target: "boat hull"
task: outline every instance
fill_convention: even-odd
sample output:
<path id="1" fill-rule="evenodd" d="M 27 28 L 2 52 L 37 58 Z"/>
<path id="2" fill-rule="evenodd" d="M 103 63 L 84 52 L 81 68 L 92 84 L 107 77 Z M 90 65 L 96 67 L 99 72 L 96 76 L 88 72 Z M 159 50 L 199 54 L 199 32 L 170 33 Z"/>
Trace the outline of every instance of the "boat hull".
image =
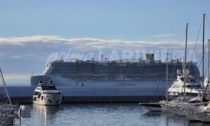
<path id="1" fill-rule="evenodd" d="M 62 101 L 62 94 L 41 94 L 41 96 L 34 95 L 33 98 L 33 102 L 34 104 L 45 105 L 60 105 Z"/>
<path id="2" fill-rule="evenodd" d="M 145 107 L 147 109 L 152 112 L 158 112 L 162 111 L 161 106 L 161 104 L 159 103 L 140 103 L 140 105 Z"/>

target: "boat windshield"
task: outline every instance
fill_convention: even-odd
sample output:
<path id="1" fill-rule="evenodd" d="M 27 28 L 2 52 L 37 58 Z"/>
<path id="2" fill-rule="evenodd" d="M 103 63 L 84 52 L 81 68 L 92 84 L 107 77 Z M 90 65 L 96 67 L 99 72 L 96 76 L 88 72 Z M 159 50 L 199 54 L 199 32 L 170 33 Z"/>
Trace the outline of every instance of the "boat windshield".
<path id="1" fill-rule="evenodd" d="M 55 86 L 42 86 L 42 90 L 57 90 Z"/>
<path id="2" fill-rule="evenodd" d="M 192 83 L 196 82 L 193 78 L 187 77 L 186 78 L 185 82 L 194 82 Z M 184 81 L 184 77 L 182 77 L 181 80 Z"/>
<path id="3" fill-rule="evenodd" d="M 201 85 L 186 85 L 186 87 L 191 88 L 201 88 Z"/>

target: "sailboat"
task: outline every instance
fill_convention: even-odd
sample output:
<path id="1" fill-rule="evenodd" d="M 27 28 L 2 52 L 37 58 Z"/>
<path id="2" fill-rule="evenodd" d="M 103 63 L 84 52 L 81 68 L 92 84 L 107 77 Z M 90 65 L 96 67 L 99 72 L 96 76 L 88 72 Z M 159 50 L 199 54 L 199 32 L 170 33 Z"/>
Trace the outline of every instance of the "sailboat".
<path id="1" fill-rule="evenodd" d="M 186 27 L 186 33 L 185 52 L 185 57 L 183 73 L 178 72 L 177 79 L 171 86 L 168 90 L 168 64 L 167 62 L 166 69 L 166 100 L 161 101 L 158 103 L 141 103 L 140 105 L 144 106 L 145 107 L 150 111 L 162 111 L 166 112 L 170 110 L 170 111 L 174 111 L 177 110 L 177 107 L 182 106 L 183 102 L 185 102 L 191 98 L 193 98 L 197 95 L 202 92 L 201 88 L 199 89 L 193 87 L 198 87 L 198 85 L 194 79 L 189 74 L 189 72 L 187 72 L 186 68 L 187 42 L 188 24 L 187 22 Z M 175 97 L 176 95 L 176 98 L 173 98 L 173 100 L 169 102 L 169 97 L 168 97 L 172 92 Z M 187 99 L 186 97 L 186 91 L 188 95 Z M 168 51 L 167 53 L 167 61 L 168 59 Z M 179 95 L 183 95 L 183 97 L 181 96 Z M 189 87 L 185 86 L 188 85 Z M 178 87 L 180 88 L 177 88 Z"/>
<path id="2" fill-rule="evenodd" d="M 195 106 L 187 108 L 184 110 L 188 120 L 193 121 L 199 121 L 206 122 L 210 122 L 210 103 L 209 101 L 207 105 L 204 104 L 200 106 Z M 205 89 L 208 91 L 209 89 L 209 74 L 210 76 L 209 72 L 210 68 L 209 69 L 210 65 L 210 40 L 208 40 L 208 77 L 205 81 L 205 83 L 203 83 L 204 86 L 206 82 L 206 87 Z M 205 97 L 205 94 L 203 94 L 203 97 Z M 208 93 L 206 94 L 209 95 Z"/>
<path id="3" fill-rule="evenodd" d="M 162 104 L 162 110 L 165 111 L 170 111 L 180 116 L 184 116 L 185 114 L 184 110 L 187 108 L 195 106 L 200 106 L 203 100 L 203 96 L 204 92 L 203 88 L 201 88 L 200 84 L 196 83 L 193 78 L 189 75 L 189 73 L 186 68 L 186 64 L 187 48 L 187 44 L 188 28 L 188 24 L 187 22 L 186 28 L 186 32 L 185 51 L 185 56 L 184 69 L 182 75 L 180 75 L 180 72 L 178 72 L 177 79 L 168 90 L 169 94 L 178 92 L 180 93 L 178 98 L 174 99 L 171 101 L 170 102 L 166 101 L 166 102 Z M 175 87 L 179 87 L 179 89 L 175 90 L 172 89 Z M 182 91 L 183 88 L 183 93 Z"/>
<path id="4" fill-rule="evenodd" d="M 202 101 L 200 106 L 191 106 L 184 109 L 184 112 L 187 117 L 188 120 L 193 121 L 199 121 L 210 122 L 210 103 L 209 103 L 206 105 Z M 205 13 L 203 16 L 203 42 L 202 59 L 202 64 L 203 62 L 202 71 L 202 84 L 203 90 L 202 99 L 206 99 L 206 95 L 209 95 L 209 68 L 210 52 L 210 39 L 208 42 L 208 77 L 204 82 L 204 40 L 205 24 Z M 205 83 L 207 83 L 206 86 L 206 90 L 204 90 L 205 86 L 204 87 Z"/>
<path id="5" fill-rule="evenodd" d="M 139 103 L 140 105 L 145 107 L 145 108 L 151 112 L 157 112 L 166 111 L 167 109 L 162 107 L 164 103 L 165 105 L 167 101 L 168 103 L 168 94 L 167 96 L 168 92 L 168 86 L 167 88 L 168 84 L 168 51 L 167 53 L 167 59 L 166 63 L 167 61 L 166 70 L 166 101 L 164 100 L 159 102 L 153 103 Z"/>
<path id="6" fill-rule="evenodd" d="M 6 125 L 13 124 L 14 119 L 17 117 L 15 111 L 19 110 L 18 109 L 17 106 L 13 105 L 12 104 L 9 94 L 7 90 L 5 82 L 1 68 L 0 69 L 0 77 L 2 81 L 4 87 L 5 93 L 6 91 L 7 98 L 9 102 L 9 104 L 5 103 L 1 103 L 0 106 L 0 125 Z"/>
<path id="7" fill-rule="evenodd" d="M 185 50 L 185 54 L 184 69 L 184 74 L 183 78 L 184 77 L 183 81 L 184 87 L 184 99 L 180 97 L 177 98 L 172 100 L 172 101 L 169 102 L 168 99 L 168 92 L 167 92 L 166 93 L 166 101 L 162 101 L 161 107 L 162 109 L 162 111 L 169 111 L 169 110 L 171 111 L 177 108 L 175 108 L 177 104 L 178 103 L 183 100 L 185 100 L 185 88 L 186 74 L 186 57 L 187 43 L 187 37 L 188 23 L 186 25 L 186 37 Z M 173 85 L 172 83 L 172 87 L 173 89 Z M 167 82 L 166 85 L 168 85 Z M 166 92 L 167 90 L 166 88 Z"/>
<path id="8" fill-rule="evenodd" d="M 209 104 L 205 104 L 198 106 L 192 106 L 185 109 L 184 111 L 186 115 L 188 120 L 193 121 L 199 121 L 206 122 L 210 122 L 210 102 L 207 103 Z M 208 77 L 205 81 L 206 84 L 207 82 L 206 87 L 207 92 L 209 89 L 209 73 L 210 61 L 209 63 L 210 59 L 210 40 L 208 40 Z M 206 95 L 202 96 L 205 97 L 205 96 Z M 208 93 L 207 94 L 208 96 Z"/>

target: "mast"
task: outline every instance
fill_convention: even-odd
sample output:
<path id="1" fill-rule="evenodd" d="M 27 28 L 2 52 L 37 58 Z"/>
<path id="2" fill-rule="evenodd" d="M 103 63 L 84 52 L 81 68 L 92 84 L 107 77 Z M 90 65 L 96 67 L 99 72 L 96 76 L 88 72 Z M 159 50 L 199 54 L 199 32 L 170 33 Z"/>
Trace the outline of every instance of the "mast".
<path id="1" fill-rule="evenodd" d="M 206 90 L 207 88 L 207 97 L 209 100 L 209 76 L 210 72 L 209 74 L 210 67 L 209 69 L 210 65 L 210 38 L 208 41 L 208 74 L 207 85 Z"/>
<path id="2" fill-rule="evenodd" d="M 167 54 L 166 67 L 166 101 L 168 101 L 168 54 L 169 54 L 167 50 Z"/>
<path id="3" fill-rule="evenodd" d="M 1 68 L 0 69 L 0 74 L 2 75 L 0 75 L 3 85 L 5 92 L 9 101 L 9 104 L 12 105 L 10 97 L 8 91 L 6 87 L 6 85 L 3 75 Z"/>
<path id="4" fill-rule="evenodd" d="M 202 90 L 203 88 L 203 94 L 204 92 L 204 45 L 205 37 L 204 39 L 205 35 L 205 14 L 203 14 L 203 31 L 202 44 L 202 88 L 203 86 Z"/>
<path id="5" fill-rule="evenodd" d="M 186 85 L 186 67 L 187 53 L 187 47 L 188 33 L 188 22 L 186 25 L 186 31 L 185 44 L 185 53 L 184 66 L 184 99 L 185 101 L 186 93 L 185 89 Z"/>

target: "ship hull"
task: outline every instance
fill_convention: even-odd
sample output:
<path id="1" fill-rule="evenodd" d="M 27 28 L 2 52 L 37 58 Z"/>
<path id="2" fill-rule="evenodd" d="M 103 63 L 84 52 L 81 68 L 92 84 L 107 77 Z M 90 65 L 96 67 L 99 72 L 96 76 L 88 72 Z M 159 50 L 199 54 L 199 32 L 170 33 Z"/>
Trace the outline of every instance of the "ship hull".
<path id="1" fill-rule="evenodd" d="M 117 80 L 113 81 L 107 80 L 100 80 L 102 81 L 97 80 L 93 81 L 89 80 L 78 80 L 80 81 L 70 79 L 68 78 L 64 78 L 57 76 L 49 76 L 41 75 L 39 76 L 35 76 L 31 77 L 31 82 L 32 86 L 36 86 L 36 83 L 40 81 L 41 80 L 46 79 L 46 81 L 53 81 L 53 82 L 59 90 L 61 90 L 64 96 L 79 97 L 87 96 L 88 97 L 95 97 L 99 96 L 101 97 L 105 97 L 114 96 L 112 97 L 119 96 L 123 96 L 127 97 L 132 96 L 165 96 L 165 80 L 146 80 L 142 81 L 126 80 Z M 168 82 L 171 83 L 171 81 Z"/>
<path id="2" fill-rule="evenodd" d="M 165 87 L 166 81 L 160 78 L 155 79 L 139 80 L 102 80 L 81 80 L 83 79 L 78 80 L 74 80 L 70 78 L 66 78 L 59 76 L 37 75 L 39 76 L 32 76 L 31 79 L 31 85 L 33 86 L 37 86 L 38 82 L 39 84 L 41 80 L 42 83 L 49 83 L 51 82 L 57 86 L 62 86 L 79 87 L 99 87 L 112 87 L 110 88 L 117 87 L 149 87 L 147 88 L 154 87 Z M 173 78 L 172 80 L 169 80 L 169 82 L 172 82 Z"/>
<path id="3" fill-rule="evenodd" d="M 37 95 L 34 95 L 33 98 L 33 103 L 36 104 L 49 106 L 48 105 L 50 106 L 51 105 L 60 105 L 62 101 L 62 95 L 60 94 L 41 94 L 40 99 Z M 42 96 L 43 98 L 42 100 L 41 98 Z"/>

